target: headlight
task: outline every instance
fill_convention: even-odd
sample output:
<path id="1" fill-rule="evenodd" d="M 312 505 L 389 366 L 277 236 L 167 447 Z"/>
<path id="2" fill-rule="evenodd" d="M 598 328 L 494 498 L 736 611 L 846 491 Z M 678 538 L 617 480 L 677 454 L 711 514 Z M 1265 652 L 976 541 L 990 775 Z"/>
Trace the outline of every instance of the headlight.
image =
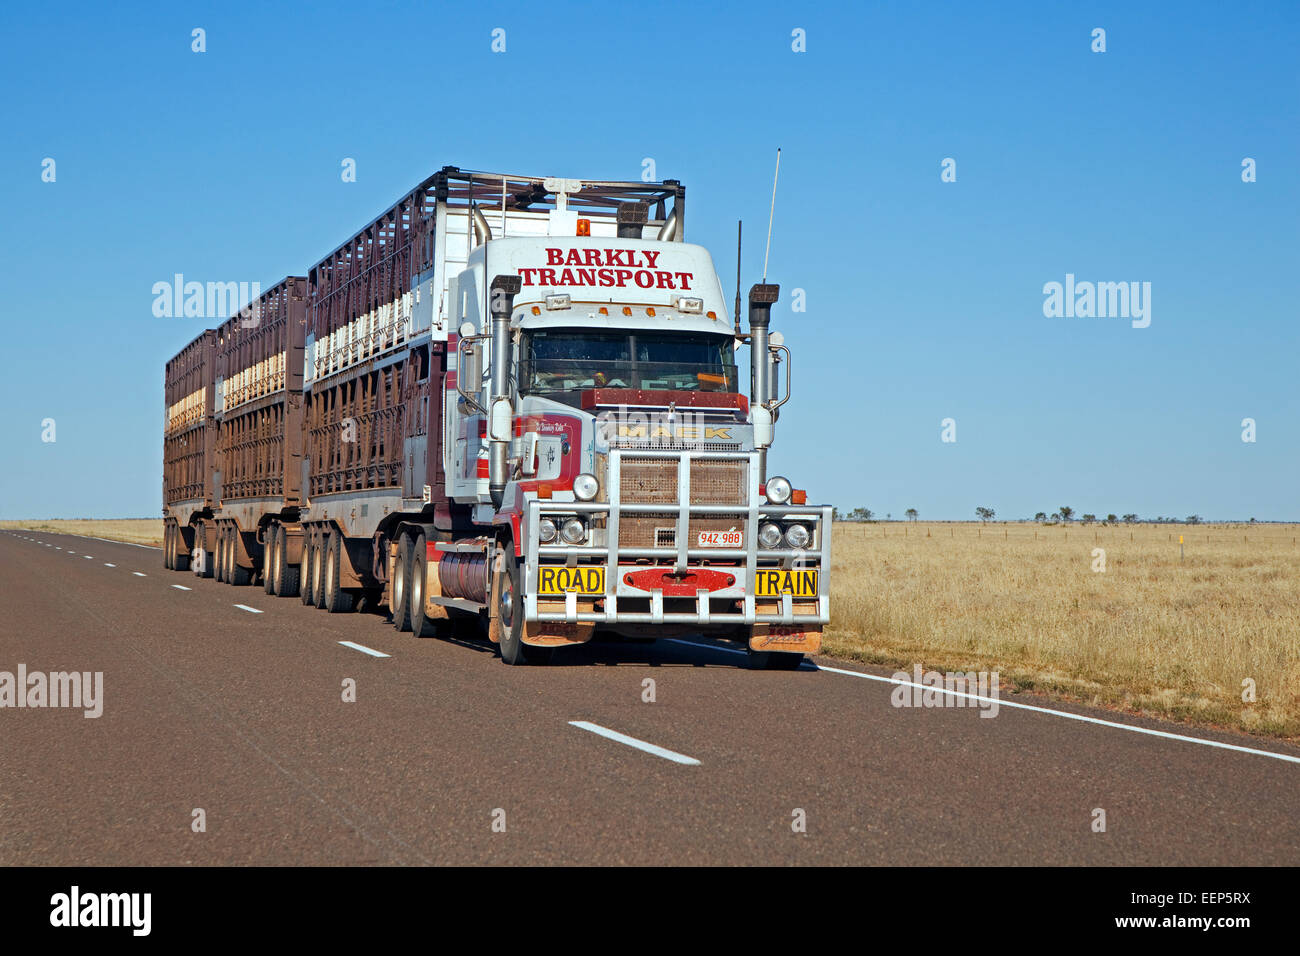
<path id="1" fill-rule="evenodd" d="M 577 545 L 582 543 L 585 539 L 587 535 L 587 530 L 583 521 L 575 517 L 566 520 L 562 526 L 561 535 L 564 541 L 571 545 Z"/>
<path id="2" fill-rule="evenodd" d="M 792 490 L 792 486 L 787 478 L 777 476 L 766 480 L 766 496 L 769 503 L 776 505 L 783 505 L 789 502 Z"/>
<path id="3" fill-rule="evenodd" d="M 808 545 L 811 536 L 808 528 L 803 525 L 795 524 L 789 527 L 785 534 L 786 543 L 792 548 L 797 549 L 803 549 Z"/>
<path id="4" fill-rule="evenodd" d="M 766 523 L 760 526 L 758 535 L 760 545 L 765 548 L 770 549 L 776 548 L 781 544 L 782 535 L 779 526 L 773 523 Z"/>
<path id="5" fill-rule="evenodd" d="M 590 501 L 594 499 L 598 491 L 598 483 L 596 477 L 586 472 L 575 477 L 573 484 L 573 490 L 577 499 L 581 501 Z"/>
<path id="6" fill-rule="evenodd" d="M 542 518 L 539 523 L 539 538 L 542 543 L 549 543 L 555 540 L 557 533 L 557 529 L 554 521 L 549 518 Z"/>

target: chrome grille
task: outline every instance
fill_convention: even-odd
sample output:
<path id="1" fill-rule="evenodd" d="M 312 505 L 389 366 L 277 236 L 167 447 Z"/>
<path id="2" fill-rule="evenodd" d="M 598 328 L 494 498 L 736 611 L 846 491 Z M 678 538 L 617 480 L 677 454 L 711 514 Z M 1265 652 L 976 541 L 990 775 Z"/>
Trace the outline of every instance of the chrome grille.
<path id="1" fill-rule="evenodd" d="M 744 458 L 713 459 L 693 458 L 691 464 L 690 487 L 690 504 L 746 505 L 748 498 L 748 460 Z M 678 460 L 670 458 L 641 458 L 624 454 L 620 478 L 620 497 L 623 502 L 641 504 L 678 504 L 677 474 Z"/>

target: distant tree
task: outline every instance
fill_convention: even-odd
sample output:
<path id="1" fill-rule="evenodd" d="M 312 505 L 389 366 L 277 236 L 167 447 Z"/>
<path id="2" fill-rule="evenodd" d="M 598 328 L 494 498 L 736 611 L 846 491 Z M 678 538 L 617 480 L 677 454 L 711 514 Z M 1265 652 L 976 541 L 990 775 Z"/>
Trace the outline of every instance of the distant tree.
<path id="1" fill-rule="evenodd" d="M 1122 520 L 1127 524 L 1137 523 L 1139 519 L 1137 514 L 1133 513 L 1129 513 L 1124 515 Z"/>
<path id="2" fill-rule="evenodd" d="M 975 510 L 976 515 L 982 523 L 986 523 L 995 517 L 995 513 L 994 509 L 983 507 L 977 507 Z"/>
<path id="3" fill-rule="evenodd" d="M 873 512 L 869 509 L 862 507 L 856 507 L 848 514 L 848 520 L 852 521 L 865 522 L 870 521 L 873 516 Z"/>
<path id="4" fill-rule="evenodd" d="M 1061 520 L 1067 523 L 1070 522 L 1074 514 L 1074 509 L 1067 506 L 1061 506 L 1059 510 L 1059 515 Z"/>
<path id="5" fill-rule="evenodd" d="M 917 508 L 910 508 L 904 513 L 908 520 L 914 522 L 918 520 L 919 514 Z"/>
<path id="6" fill-rule="evenodd" d="M 1047 521 L 1047 516 L 1045 512 L 1039 511 L 1034 515 L 1034 520 L 1040 523 Z"/>
<path id="7" fill-rule="evenodd" d="M 1093 514 L 1083 514 L 1081 518 L 1082 523 L 1086 525 L 1096 522 L 1096 516 Z"/>
<path id="8" fill-rule="evenodd" d="M 1187 516 L 1186 523 L 1190 525 L 1199 525 L 1203 520 L 1201 516 L 1197 514 Z"/>
<path id="9" fill-rule="evenodd" d="M 1051 516 L 1051 520 L 1053 523 L 1060 522 L 1062 517 L 1059 512 L 1054 512 Z"/>
<path id="10" fill-rule="evenodd" d="M 838 521 L 842 519 L 842 516 L 838 508 L 833 506 L 832 511 L 832 521 Z"/>
<path id="11" fill-rule="evenodd" d="M 1252 524 L 1256 523 L 1257 519 L 1254 517 L 1249 518 L 1249 523 Z"/>
<path id="12" fill-rule="evenodd" d="M 887 520 L 893 521 L 892 520 L 892 513 L 887 513 Z"/>
<path id="13" fill-rule="evenodd" d="M 1112 513 L 1107 515 L 1107 519 L 1106 520 L 1108 524 L 1115 524 L 1118 520 L 1117 516 Z"/>

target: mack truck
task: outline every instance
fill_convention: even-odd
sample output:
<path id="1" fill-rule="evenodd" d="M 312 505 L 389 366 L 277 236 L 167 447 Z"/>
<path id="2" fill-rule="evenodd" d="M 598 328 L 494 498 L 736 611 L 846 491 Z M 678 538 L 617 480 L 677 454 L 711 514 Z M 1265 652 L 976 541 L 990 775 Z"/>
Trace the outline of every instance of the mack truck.
<path id="1" fill-rule="evenodd" d="M 335 613 L 385 605 L 397 630 L 426 637 L 476 627 L 511 665 L 546 662 L 557 649 L 604 636 L 643 640 L 693 633 L 740 640 L 755 668 L 791 668 L 819 649 L 829 610 L 831 510 L 767 467 L 778 409 L 789 399 L 791 356 L 770 322 L 780 287 L 763 282 L 749 289 L 747 334 L 733 323 L 708 250 L 685 241 L 685 190 L 680 182 L 612 182 L 472 172 L 448 165 L 327 256 L 193 342 L 167 365 L 168 423 L 164 468 L 165 564 L 238 586 L 261 582 L 267 592 Z M 748 349 L 748 390 L 742 390 L 737 353 Z"/>

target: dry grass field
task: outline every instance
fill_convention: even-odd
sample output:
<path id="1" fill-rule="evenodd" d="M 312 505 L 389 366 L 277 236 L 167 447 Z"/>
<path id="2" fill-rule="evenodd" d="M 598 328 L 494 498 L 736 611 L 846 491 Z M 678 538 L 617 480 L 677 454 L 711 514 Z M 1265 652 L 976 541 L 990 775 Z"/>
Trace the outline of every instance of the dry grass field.
<path id="1" fill-rule="evenodd" d="M 163 518 L 148 518 L 144 519 L 114 519 L 102 520 L 80 519 L 60 519 L 17 521 L 0 521 L 0 529 L 26 529 L 98 537 L 137 544 L 161 547 L 163 539 Z"/>
<path id="2" fill-rule="evenodd" d="M 836 524 L 833 541 L 832 623 L 826 635 L 826 651 L 839 656 L 908 669 L 918 661 L 928 670 L 999 670 L 1003 690 L 1019 688 L 1138 713 L 1295 739 L 1300 734 L 1300 527 L 1293 525 L 1186 525 L 1083 526 L 1076 522 L 1067 527 L 1024 524 Z M 1256 701 L 1242 701 L 1246 679 L 1254 681 Z M 1094 549 L 1104 549 L 1105 571 L 1094 570 Z M 1184 556 L 1180 561 L 1179 536 L 1184 536 Z"/>
<path id="3" fill-rule="evenodd" d="M 907 669 L 916 663 L 940 671 L 998 670 L 1003 693 L 1023 689 L 1137 713 L 1294 739 L 1300 736 L 1300 528 L 1294 525 L 1231 525 L 1042 526 L 1026 524 L 839 524 L 833 540 L 832 623 L 826 634 L 826 651 L 836 656 Z M 81 534 L 158 546 L 162 539 L 162 519 L 3 521 L 0 526 Z M 1254 681 L 1256 700 L 1243 702 L 1243 680 Z M 1096 548 L 1105 551 L 1105 571 L 1094 571 Z M 1184 536 L 1184 558 L 1179 557 L 1179 535 Z"/>

